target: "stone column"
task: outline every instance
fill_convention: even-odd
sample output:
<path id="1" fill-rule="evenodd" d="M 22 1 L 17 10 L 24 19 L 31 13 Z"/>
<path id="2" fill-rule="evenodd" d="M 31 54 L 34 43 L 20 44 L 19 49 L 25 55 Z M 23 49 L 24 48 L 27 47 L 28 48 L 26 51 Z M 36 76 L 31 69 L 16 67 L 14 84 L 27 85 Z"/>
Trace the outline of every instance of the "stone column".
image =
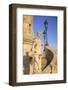
<path id="1" fill-rule="evenodd" d="M 34 33 L 33 33 L 34 31 L 33 31 L 33 16 L 25 15 L 23 16 L 23 24 L 24 26 L 23 26 L 23 57 L 25 57 L 26 56 L 26 53 L 29 53 L 29 57 L 31 57 L 31 48 L 32 48 L 32 44 L 34 39 Z M 26 64 L 29 64 L 30 66 L 28 67 L 28 65 L 25 67 L 30 68 L 28 69 L 29 70 L 29 74 L 33 72 L 31 72 L 32 70 L 31 69 L 32 69 L 32 63 L 31 63 L 31 60 L 29 58 L 27 58 L 28 60 L 27 61 L 29 61 L 29 63 Z M 22 60 L 25 60 L 26 58 Z M 29 60 L 30 60 L 30 61 Z M 24 62 L 25 62 L 25 61 Z"/>

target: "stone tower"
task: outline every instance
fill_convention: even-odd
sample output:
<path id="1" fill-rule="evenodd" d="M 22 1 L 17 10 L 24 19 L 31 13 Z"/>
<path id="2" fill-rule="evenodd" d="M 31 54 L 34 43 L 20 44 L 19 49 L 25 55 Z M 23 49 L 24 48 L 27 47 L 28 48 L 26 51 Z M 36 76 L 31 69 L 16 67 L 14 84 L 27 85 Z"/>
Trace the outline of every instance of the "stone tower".
<path id="1" fill-rule="evenodd" d="M 33 16 L 25 15 L 23 17 L 23 25 L 24 29 L 23 27 L 24 33 L 23 31 L 24 37 L 22 38 L 24 38 L 23 42 L 24 40 L 23 44 L 24 43 L 23 51 L 24 49 L 24 54 L 25 56 L 26 52 L 28 52 L 30 56 L 31 50 L 30 52 L 32 45 L 32 43 L 34 39 L 33 24 Z"/>

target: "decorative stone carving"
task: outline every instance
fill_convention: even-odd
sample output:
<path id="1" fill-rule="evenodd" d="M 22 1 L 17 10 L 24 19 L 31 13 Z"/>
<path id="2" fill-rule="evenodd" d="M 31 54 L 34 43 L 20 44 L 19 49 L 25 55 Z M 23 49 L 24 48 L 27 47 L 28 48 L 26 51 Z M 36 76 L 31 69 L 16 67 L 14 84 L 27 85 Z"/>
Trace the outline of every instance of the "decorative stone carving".
<path id="1" fill-rule="evenodd" d="M 34 38 L 33 29 L 33 16 L 29 16 L 25 15 L 23 17 L 23 24 L 24 24 L 23 28 L 24 26 L 23 31 L 24 31 L 23 34 L 23 38 L 24 48 L 23 46 L 24 51 L 24 55 L 27 53 L 25 52 L 29 52 L 29 56 L 31 52 L 30 52 Z"/>
<path id="2" fill-rule="evenodd" d="M 42 53 L 42 42 L 40 38 L 41 33 L 39 31 L 37 34 L 37 37 L 34 41 L 32 47 L 32 51 L 33 63 L 33 71 L 31 72 L 38 74 L 36 73 L 41 73 L 41 65 Z"/>

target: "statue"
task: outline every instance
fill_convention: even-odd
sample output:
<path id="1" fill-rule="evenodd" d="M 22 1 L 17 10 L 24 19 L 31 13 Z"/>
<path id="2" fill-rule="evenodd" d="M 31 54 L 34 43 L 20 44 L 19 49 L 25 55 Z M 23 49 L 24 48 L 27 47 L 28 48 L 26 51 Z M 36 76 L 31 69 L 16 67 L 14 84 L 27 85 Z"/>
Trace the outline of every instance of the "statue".
<path id="1" fill-rule="evenodd" d="M 33 64 L 33 72 L 32 70 L 33 74 L 41 73 L 41 64 L 42 52 L 42 42 L 40 38 L 41 34 L 39 31 L 37 34 L 37 38 L 35 38 L 32 46 L 32 52 Z"/>

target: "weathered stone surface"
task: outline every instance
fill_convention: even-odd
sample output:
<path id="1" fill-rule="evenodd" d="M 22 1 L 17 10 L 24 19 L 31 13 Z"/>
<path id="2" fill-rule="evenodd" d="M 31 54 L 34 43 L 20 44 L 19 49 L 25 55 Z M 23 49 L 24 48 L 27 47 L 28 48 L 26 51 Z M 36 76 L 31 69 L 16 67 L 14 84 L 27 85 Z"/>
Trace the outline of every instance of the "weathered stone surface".
<path id="1" fill-rule="evenodd" d="M 46 55 L 48 56 L 46 57 L 48 61 L 49 59 L 50 61 L 46 68 L 44 68 L 43 73 L 57 73 L 57 52 L 56 48 L 54 48 L 46 47 L 46 49 L 45 53 L 48 53 Z M 52 56 L 53 53 L 53 58 Z M 52 54 L 51 55 L 51 53 L 52 53 Z"/>
<path id="2" fill-rule="evenodd" d="M 24 26 L 23 31 L 24 31 L 23 34 L 23 40 L 24 48 L 23 46 L 24 54 L 25 56 L 27 51 L 28 52 L 30 56 L 31 52 L 31 49 L 34 38 L 33 29 L 33 16 L 29 16 L 25 15 L 24 17 L 23 15 L 23 26 L 24 24 L 23 28 Z"/>

